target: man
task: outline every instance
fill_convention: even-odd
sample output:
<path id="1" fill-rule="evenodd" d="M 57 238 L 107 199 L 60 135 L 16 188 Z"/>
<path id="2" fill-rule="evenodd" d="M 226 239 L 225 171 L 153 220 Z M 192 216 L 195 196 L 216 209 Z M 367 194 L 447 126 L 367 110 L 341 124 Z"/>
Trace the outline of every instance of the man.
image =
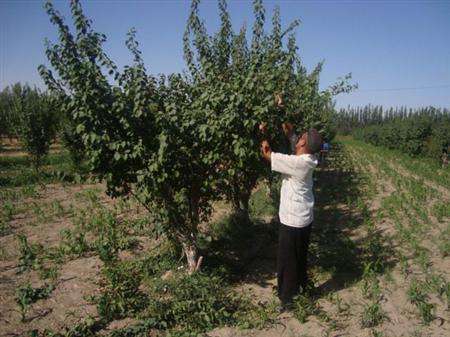
<path id="1" fill-rule="evenodd" d="M 320 154 L 320 158 L 319 163 L 320 161 L 320 166 L 323 167 L 325 166 L 325 161 L 327 156 L 330 149 L 330 147 L 329 143 L 325 140 L 322 145 L 321 148 Z"/>
<path id="2" fill-rule="evenodd" d="M 265 159 L 270 162 L 272 170 L 283 174 L 279 213 L 280 222 L 277 263 L 277 271 L 278 293 L 283 308 L 288 308 L 292 302 L 293 297 L 299 293 L 300 287 L 304 290 L 308 282 L 307 269 L 307 255 L 311 228 L 313 220 L 313 208 L 314 204 L 312 172 L 317 165 L 317 160 L 314 154 L 320 151 L 321 138 L 317 130 L 311 129 L 298 138 L 294 134 L 292 125 L 288 123 L 283 123 L 283 130 L 293 145 L 294 154 L 290 155 L 272 152 L 268 140 L 263 140 L 261 146 L 262 154 Z M 263 124 L 259 127 L 264 134 L 267 130 Z"/>

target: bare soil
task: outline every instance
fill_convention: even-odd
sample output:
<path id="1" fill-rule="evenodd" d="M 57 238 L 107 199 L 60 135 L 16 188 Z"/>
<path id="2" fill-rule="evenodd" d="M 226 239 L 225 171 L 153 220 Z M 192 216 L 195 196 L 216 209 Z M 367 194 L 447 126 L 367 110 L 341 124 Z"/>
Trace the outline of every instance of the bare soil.
<path id="1" fill-rule="evenodd" d="M 71 209 L 82 209 L 86 204 L 76 196 L 81 192 L 90 189 L 98 189 L 102 204 L 113 207 L 117 202 L 105 196 L 103 184 L 71 185 L 52 184 L 38 190 L 38 197 L 23 198 L 16 206 L 21 210 L 10 220 L 11 233 L 0 237 L 0 336 L 20 336 L 33 329 L 50 329 L 58 331 L 76 324 L 90 316 L 97 317 L 96 307 L 90 302 L 90 297 L 97 294 L 101 262 L 98 257 L 89 255 L 66 261 L 59 269 L 56 287 L 47 299 L 39 300 L 31 306 L 23 323 L 15 298 L 17 288 L 28 282 L 35 287 L 44 285 L 36 271 L 18 272 L 19 256 L 17 234 L 25 234 L 30 243 L 38 243 L 46 247 L 57 246 L 61 239 L 61 230 L 72 228 L 74 219 Z M 361 293 L 360 277 L 342 267 L 336 273 L 322 266 L 325 262 L 322 257 L 311 256 L 311 267 L 316 286 L 320 292 L 317 303 L 328 319 L 316 316 L 309 316 L 307 323 L 300 323 L 291 312 L 281 313 L 274 324 L 262 330 L 243 330 L 232 327 L 217 328 L 207 334 L 212 337 L 279 336 L 373 336 L 372 328 L 361 328 L 361 316 L 366 302 Z M 387 318 L 374 330 L 382 332 L 384 336 L 450 336 L 450 315 L 444 304 L 437 306 L 436 316 L 440 317 L 427 326 L 421 324 L 416 308 L 409 301 L 406 294 L 409 280 L 402 274 L 400 266 L 393 255 L 393 268 L 381 278 L 382 299 L 381 306 Z M 256 303 L 266 303 L 276 300 L 275 292 L 276 280 L 276 238 L 272 238 L 269 245 L 265 240 L 256 240 L 253 246 L 248 249 L 243 279 L 235 284 L 236 290 L 250 294 Z M 367 233 L 361 226 L 353 226 L 349 223 L 358 222 L 361 216 L 356 209 L 349 207 L 344 195 L 331 205 L 318 200 L 318 212 L 320 216 L 313 230 L 313 240 L 317 246 L 323 245 L 321 234 L 328 235 L 334 227 L 338 234 L 350 240 L 357 246 L 350 256 L 356 258 Z M 387 178 L 379 181 L 377 190 L 368 204 L 371 214 L 375 215 L 382 205 L 382 200 L 398 190 Z M 341 183 L 345 172 L 336 172 L 331 168 L 325 168 L 319 177 L 318 197 L 322 186 Z M 433 267 L 449 280 L 450 260 L 433 253 Z M 394 232 L 392 220 L 385 218 L 376 225 L 389 245 Z M 139 244 L 134 251 L 124 253 L 123 259 L 144 251 L 155 243 L 139 236 Z M 132 325 L 136 320 L 126 319 L 112 322 L 104 332 Z M 231 211 L 226 204 L 218 204 L 213 217 L 216 221 Z M 64 210 L 62 214 L 52 216 L 51 204 L 58 201 Z M 376 175 L 376 167 L 368 167 L 369 174 Z M 22 155 L 18 152 L 11 151 L 1 155 Z M 430 298 L 435 304 L 440 299 Z M 345 242 L 341 242 L 342 248 L 346 249 Z M 44 215 L 37 211 L 40 207 Z"/>

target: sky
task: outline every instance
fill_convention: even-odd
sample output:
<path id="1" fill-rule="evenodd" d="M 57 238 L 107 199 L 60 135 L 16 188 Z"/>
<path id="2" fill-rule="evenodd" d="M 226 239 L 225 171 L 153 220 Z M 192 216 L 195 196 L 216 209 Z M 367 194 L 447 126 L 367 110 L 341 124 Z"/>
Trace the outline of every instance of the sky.
<path id="1" fill-rule="evenodd" d="M 352 72 L 353 82 L 360 87 L 350 94 L 341 94 L 336 97 L 336 107 L 372 105 L 421 107 L 426 106 L 450 107 L 450 0 L 436 1 L 324 1 L 266 0 L 267 24 L 265 29 L 270 30 L 270 17 L 274 7 L 278 5 L 281 11 L 282 24 L 286 26 L 295 19 L 301 19 L 301 25 L 296 31 L 300 57 L 309 71 L 320 61 L 325 61 L 321 77 L 321 88 L 325 89 L 340 77 Z M 92 19 L 95 30 L 106 34 L 108 38 L 105 48 L 109 55 L 120 67 L 131 63 L 131 58 L 125 46 L 126 32 L 135 26 L 147 69 L 154 74 L 180 72 L 185 68 L 182 47 L 182 38 L 191 2 L 179 0 L 81 0 L 86 16 Z M 42 0 L 0 0 L 0 90 L 16 82 L 25 82 L 45 88 L 37 70 L 38 64 L 47 64 L 44 46 L 45 37 L 56 42 L 57 32 L 45 13 Z M 245 22 L 250 28 L 253 21 L 251 1 L 231 0 L 227 3 L 236 32 Z M 219 22 L 216 0 L 203 0 L 200 7 L 200 13 L 211 33 L 217 30 Z M 56 0 L 54 5 L 70 23 L 69 1 Z"/>

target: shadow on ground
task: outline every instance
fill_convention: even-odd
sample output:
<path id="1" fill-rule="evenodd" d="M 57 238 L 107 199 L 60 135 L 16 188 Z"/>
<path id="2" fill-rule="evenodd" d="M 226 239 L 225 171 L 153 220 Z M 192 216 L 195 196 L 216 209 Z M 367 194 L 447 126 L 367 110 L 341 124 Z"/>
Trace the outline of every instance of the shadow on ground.
<path id="1" fill-rule="evenodd" d="M 358 187 L 362 182 L 358 174 L 346 165 L 340 145 L 336 144 L 326 166 L 316 171 L 315 192 L 316 204 L 309 258 L 311 269 L 331 276 L 319 288 L 321 296 L 346 287 L 361 279 L 363 269 L 360 250 L 357 242 L 351 240 L 352 232 L 363 224 L 363 216 L 347 205 L 359 197 Z M 223 268 L 228 276 L 231 282 L 242 283 L 254 283 L 264 287 L 272 286 L 269 281 L 276 277 L 276 260 L 278 229 L 278 224 L 275 220 L 267 222 L 253 219 L 246 220 L 237 216 L 231 216 L 212 227 L 219 234 L 205 248 L 207 257 L 205 265 L 206 269 Z"/>

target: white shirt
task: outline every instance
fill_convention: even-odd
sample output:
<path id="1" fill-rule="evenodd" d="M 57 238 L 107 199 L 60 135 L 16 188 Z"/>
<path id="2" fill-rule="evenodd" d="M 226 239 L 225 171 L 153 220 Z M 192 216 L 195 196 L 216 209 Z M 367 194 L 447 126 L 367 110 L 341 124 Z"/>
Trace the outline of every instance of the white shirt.
<path id="1" fill-rule="evenodd" d="M 271 170 L 283 173 L 280 202 L 279 214 L 280 222 L 285 225 L 295 227 L 305 227 L 313 221 L 313 215 L 314 197 L 312 189 L 313 187 L 313 180 L 312 176 L 314 168 L 317 166 L 317 160 L 315 156 L 310 154 L 296 155 L 289 155 L 271 152 Z"/>

